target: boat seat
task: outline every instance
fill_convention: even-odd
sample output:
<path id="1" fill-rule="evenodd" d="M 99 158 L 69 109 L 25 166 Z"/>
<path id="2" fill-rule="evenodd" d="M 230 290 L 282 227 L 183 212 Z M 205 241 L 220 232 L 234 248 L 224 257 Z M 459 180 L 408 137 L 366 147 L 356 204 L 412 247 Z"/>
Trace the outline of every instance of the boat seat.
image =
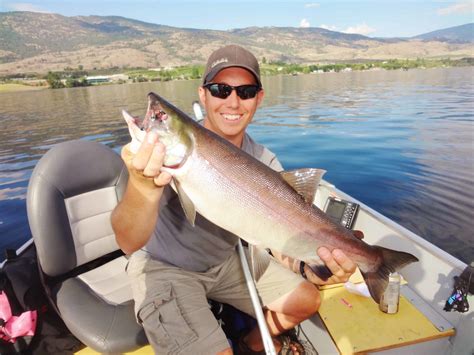
<path id="1" fill-rule="evenodd" d="M 135 319 L 131 290 L 125 270 L 127 260 L 116 243 L 110 220 L 111 213 L 123 194 L 129 176 L 120 156 L 108 147 L 96 142 L 77 140 L 57 144 L 40 159 L 33 172 L 28 186 L 27 201 L 28 220 L 37 251 L 38 259 L 44 285 L 50 300 L 69 329 L 84 344 L 101 353 L 120 353 L 132 351 L 148 343 L 144 332 Z"/>

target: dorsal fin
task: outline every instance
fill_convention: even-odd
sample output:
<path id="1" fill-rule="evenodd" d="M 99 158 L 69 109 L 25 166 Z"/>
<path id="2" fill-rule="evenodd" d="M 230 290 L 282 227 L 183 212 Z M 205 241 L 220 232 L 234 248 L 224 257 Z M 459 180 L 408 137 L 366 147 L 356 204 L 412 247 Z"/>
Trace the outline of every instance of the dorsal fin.
<path id="1" fill-rule="evenodd" d="M 305 201 L 312 204 L 314 200 L 317 188 L 322 177 L 326 171 L 322 169 L 308 168 L 303 168 L 305 169 L 300 169 L 288 171 L 284 171 L 280 173 L 283 178 L 289 185 L 293 187 L 295 191 L 303 197 Z"/>

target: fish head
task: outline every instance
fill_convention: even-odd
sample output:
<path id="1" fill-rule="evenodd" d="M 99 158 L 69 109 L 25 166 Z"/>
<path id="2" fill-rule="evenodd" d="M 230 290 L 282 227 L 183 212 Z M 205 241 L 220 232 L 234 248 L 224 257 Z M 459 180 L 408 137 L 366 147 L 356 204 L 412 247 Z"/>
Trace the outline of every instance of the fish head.
<path id="1" fill-rule="evenodd" d="M 183 120 L 183 113 L 168 105 L 157 95 L 153 93 L 149 93 L 147 110 L 144 119 L 140 121 L 138 118 L 132 116 L 125 111 L 122 111 L 124 118 L 127 122 L 132 140 L 130 147 L 131 153 L 136 153 L 145 138 L 146 133 L 151 131 L 157 134 L 159 141 L 165 145 L 166 151 L 163 165 L 169 168 L 178 167 L 182 165 L 190 154 L 192 150 L 193 144 L 192 134 L 186 123 L 186 116 Z"/>
<path id="2" fill-rule="evenodd" d="M 147 110 L 145 116 L 143 120 L 140 124 L 141 129 L 147 132 L 153 129 L 155 131 L 160 135 L 165 134 L 162 132 L 169 132 L 170 120 L 168 119 L 169 117 L 163 109 L 158 97 L 153 93 L 148 93 L 148 103 Z"/>

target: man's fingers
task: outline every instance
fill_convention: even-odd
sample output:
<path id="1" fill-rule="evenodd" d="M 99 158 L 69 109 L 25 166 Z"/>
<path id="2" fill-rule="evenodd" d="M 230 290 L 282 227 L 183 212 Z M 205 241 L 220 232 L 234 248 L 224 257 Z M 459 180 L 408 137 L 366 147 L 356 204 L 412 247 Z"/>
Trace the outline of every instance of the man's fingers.
<path id="1" fill-rule="evenodd" d="M 358 230 L 354 230 L 353 233 L 353 235 L 357 238 L 361 240 L 364 238 L 364 233 L 362 231 Z"/>
<path id="2" fill-rule="evenodd" d="M 356 264 L 349 258 L 345 255 L 345 253 L 338 249 L 334 249 L 336 250 L 333 250 L 332 254 L 334 258 L 337 263 L 345 273 L 349 273 L 351 274 L 355 272 L 356 268 Z"/>
<path id="3" fill-rule="evenodd" d="M 317 250 L 318 255 L 321 259 L 326 265 L 333 274 L 333 275 L 326 283 L 342 282 L 346 282 L 356 269 L 356 265 L 351 259 L 347 257 L 343 251 L 336 249 L 331 252 L 325 247 L 322 247 Z"/>
<path id="4" fill-rule="evenodd" d="M 305 271 L 308 281 L 309 281 L 314 284 L 319 285 L 323 285 L 327 283 L 321 279 L 314 273 L 312 271 L 308 266 L 305 267 Z"/>
<path id="5" fill-rule="evenodd" d="M 129 143 L 123 147 L 121 151 L 121 156 L 124 162 L 128 165 L 130 165 L 132 160 L 133 160 L 134 155 L 133 154 L 130 150 L 130 143 Z"/>
<path id="6" fill-rule="evenodd" d="M 153 148 L 152 153 L 148 162 L 146 166 L 143 171 L 143 175 L 147 177 L 154 177 L 160 174 L 160 170 L 163 164 L 164 157 L 165 153 L 165 148 L 163 144 L 158 142 Z"/>
<path id="7" fill-rule="evenodd" d="M 327 248 L 323 247 L 322 247 L 318 249 L 317 254 L 329 269 L 332 273 L 334 275 L 339 277 L 344 275 L 344 272 L 338 264 L 334 258 L 332 254 Z"/>
<path id="8" fill-rule="evenodd" d="M 171 182 L 172 177 L 169 173 L 161 172 L 165 156 L 166 150 L 165 145 L 159 142 L 157 134 L 149 131 L 141 144 L 136 154 L 133 154 L 130 143 L 123 147 L 121 152 L 121 156 L 128 168 L 130 173 L 143 179 L 143 181 L 147 181 L 148 186 L 163 187 Z"/>
<path id="9" fill-rule="evenodd" d="M 140 147 L 138 151 L 134 157 L 132 163 L 133 168 L 139 171 L 143 171 L 146 168 L 154 149 L 156 143 L 158 139 L 157 133 L 152 132 L 146 134 L 145 138 Z"/>
<path id="10" fill-rule="evenodd" d="M 161 172 L 159 175 L 154 178 L 154 184 L 159 187 L 162 187 L 170 183 L 172 178 L 172 177 L 169 173 L 165 172 Z"/>

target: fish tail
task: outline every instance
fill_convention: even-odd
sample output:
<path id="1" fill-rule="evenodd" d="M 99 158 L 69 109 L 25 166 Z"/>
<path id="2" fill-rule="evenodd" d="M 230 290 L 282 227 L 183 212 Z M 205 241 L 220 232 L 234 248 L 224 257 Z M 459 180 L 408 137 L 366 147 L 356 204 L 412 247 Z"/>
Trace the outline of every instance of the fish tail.
<path id="1" fill-rule="evenodd" d="M 361 272 L 367 285 L 372 297 L 378 304 L 388 284 L 389 274 L 413 262 L 418 261 L 418 258 L 409 253 L 394 250 L 378 246 L 373 246 L 373 248 L 377 249 L 381 256 L 382 261 L 376 270 L 365 270 L 361 267 Z"/>

